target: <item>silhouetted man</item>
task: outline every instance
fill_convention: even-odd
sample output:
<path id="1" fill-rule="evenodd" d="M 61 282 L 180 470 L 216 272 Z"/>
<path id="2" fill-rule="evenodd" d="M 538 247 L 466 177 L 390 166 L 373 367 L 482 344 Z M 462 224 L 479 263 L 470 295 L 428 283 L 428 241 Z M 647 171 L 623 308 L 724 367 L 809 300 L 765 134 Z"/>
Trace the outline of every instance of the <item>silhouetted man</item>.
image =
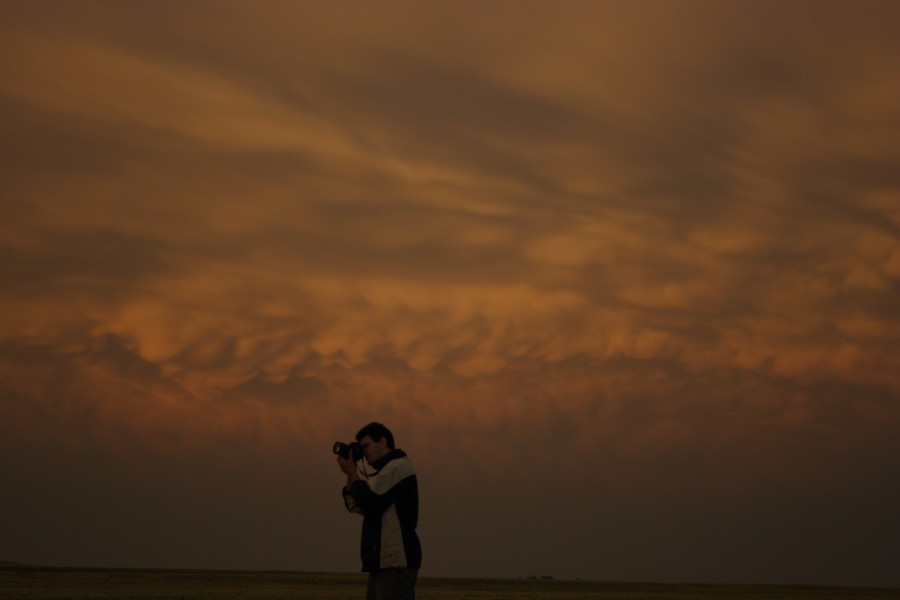
<path id="1" fill-rule="evenodd" d="M 356 463 L 351 457 L 338 456 L 338 464 L 348 478 L 342 494 L 348 511 L 363 515 L 361 542 L 362 571 L 369 573 L 366 600 L 411 600 L 415 598 L 415 585 L 421 562 L 421 546 L 416 532 L 419 504 L 417 478 L 412 465 L 404 451 L 395 448 L 393 434 L 382 423 L 373 422 L 362 428 L 355 437 L 362 448 L 365 460 L 376 472 L 361 480 Z"/>

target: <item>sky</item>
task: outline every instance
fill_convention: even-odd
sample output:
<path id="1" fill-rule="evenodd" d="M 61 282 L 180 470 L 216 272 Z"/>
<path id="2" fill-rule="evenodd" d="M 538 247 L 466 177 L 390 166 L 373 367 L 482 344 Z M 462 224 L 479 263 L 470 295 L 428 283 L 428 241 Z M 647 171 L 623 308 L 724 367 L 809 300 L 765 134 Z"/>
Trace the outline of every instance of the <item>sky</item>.
<path id="1" fill-rule="evenodd" d="M 358 570 L 359 519 L 343 508 L 332 446 L 374 419 L 388 425 L 417 468 L 425 576 L 550 577 L 621 581 L 771 583 L 900 586 L 900 36 L 900 4 L 892 1 L 379 2 L 1 0 L 0 25 L 0 560 L 62 566 Z"/>

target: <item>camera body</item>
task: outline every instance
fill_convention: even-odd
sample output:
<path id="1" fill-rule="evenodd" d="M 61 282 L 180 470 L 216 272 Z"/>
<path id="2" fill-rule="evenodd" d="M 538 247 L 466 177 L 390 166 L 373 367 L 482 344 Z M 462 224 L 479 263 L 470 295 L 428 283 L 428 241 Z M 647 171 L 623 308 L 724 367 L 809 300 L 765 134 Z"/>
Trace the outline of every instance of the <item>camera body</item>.
<path id="1" fill-rule="evenodd" d="M 357 442 L 352 442 L 348 444 L 343 442 L 338 441 L 333 444 L 333 453 L 347 459 L 351 459 L 355 462 L 360 460 L 363 458 L 364 452 L 362 446 Z"/>

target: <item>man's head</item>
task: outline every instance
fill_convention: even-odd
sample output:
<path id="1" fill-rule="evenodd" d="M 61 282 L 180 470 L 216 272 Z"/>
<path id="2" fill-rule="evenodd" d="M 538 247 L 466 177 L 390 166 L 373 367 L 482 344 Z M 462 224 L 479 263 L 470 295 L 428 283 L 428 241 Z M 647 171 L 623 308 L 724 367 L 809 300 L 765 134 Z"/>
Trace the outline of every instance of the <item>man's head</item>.
<path id="1" fill-rule="evenodd" d="M 363 448 L 366 461 L 371 465 L 395 448 L 393 435 L 387 427 L 380 423 L 376 422 L 372 422 L 364 427 L 357 433 L 356 438 Z"/>

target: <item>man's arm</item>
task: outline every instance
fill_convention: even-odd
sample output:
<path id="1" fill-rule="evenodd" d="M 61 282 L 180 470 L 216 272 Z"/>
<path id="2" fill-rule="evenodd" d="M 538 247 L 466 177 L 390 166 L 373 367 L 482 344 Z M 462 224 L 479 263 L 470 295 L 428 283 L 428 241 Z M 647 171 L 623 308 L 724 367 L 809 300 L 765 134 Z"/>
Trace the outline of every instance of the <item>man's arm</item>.
<path id="1" fill-rule="evenodd" d="M 355 500 L 351 494 L 350 490 L 353 484 L 360 481 L 357 470 L 356 463 L 348 458 L 338 456 L 337 461 L 341 470 L 346 474 L 346 483 L 342 491 L 344 502 L 347 509 L 350 512 L 361 514 L 363 513 L 362 509 L 357 505 Z"/>
<path id="2" fill-rule="evenodd" d="M 356 481 L 348 484 L 347 490 L 357 507 L 366 515 L 380 515 L 392 504 L 405 495 L 417 493 L 417 481 L 416 476 L 409 463 L 392 464 L 392 468 L 387 468 L 378 475 L 377 491 L 373 490 L 366 483 L 357 477 Z"/>
<path id="3" fill-rule="evenodd" d="M 356 463 L 348 458 L 338 455 L 337 461 L 341 470 L 346 474 L 347 478 L 345 489 L 349 491 L 350 488 L 354 482 L 360 480 L 358 474 Z"/>

